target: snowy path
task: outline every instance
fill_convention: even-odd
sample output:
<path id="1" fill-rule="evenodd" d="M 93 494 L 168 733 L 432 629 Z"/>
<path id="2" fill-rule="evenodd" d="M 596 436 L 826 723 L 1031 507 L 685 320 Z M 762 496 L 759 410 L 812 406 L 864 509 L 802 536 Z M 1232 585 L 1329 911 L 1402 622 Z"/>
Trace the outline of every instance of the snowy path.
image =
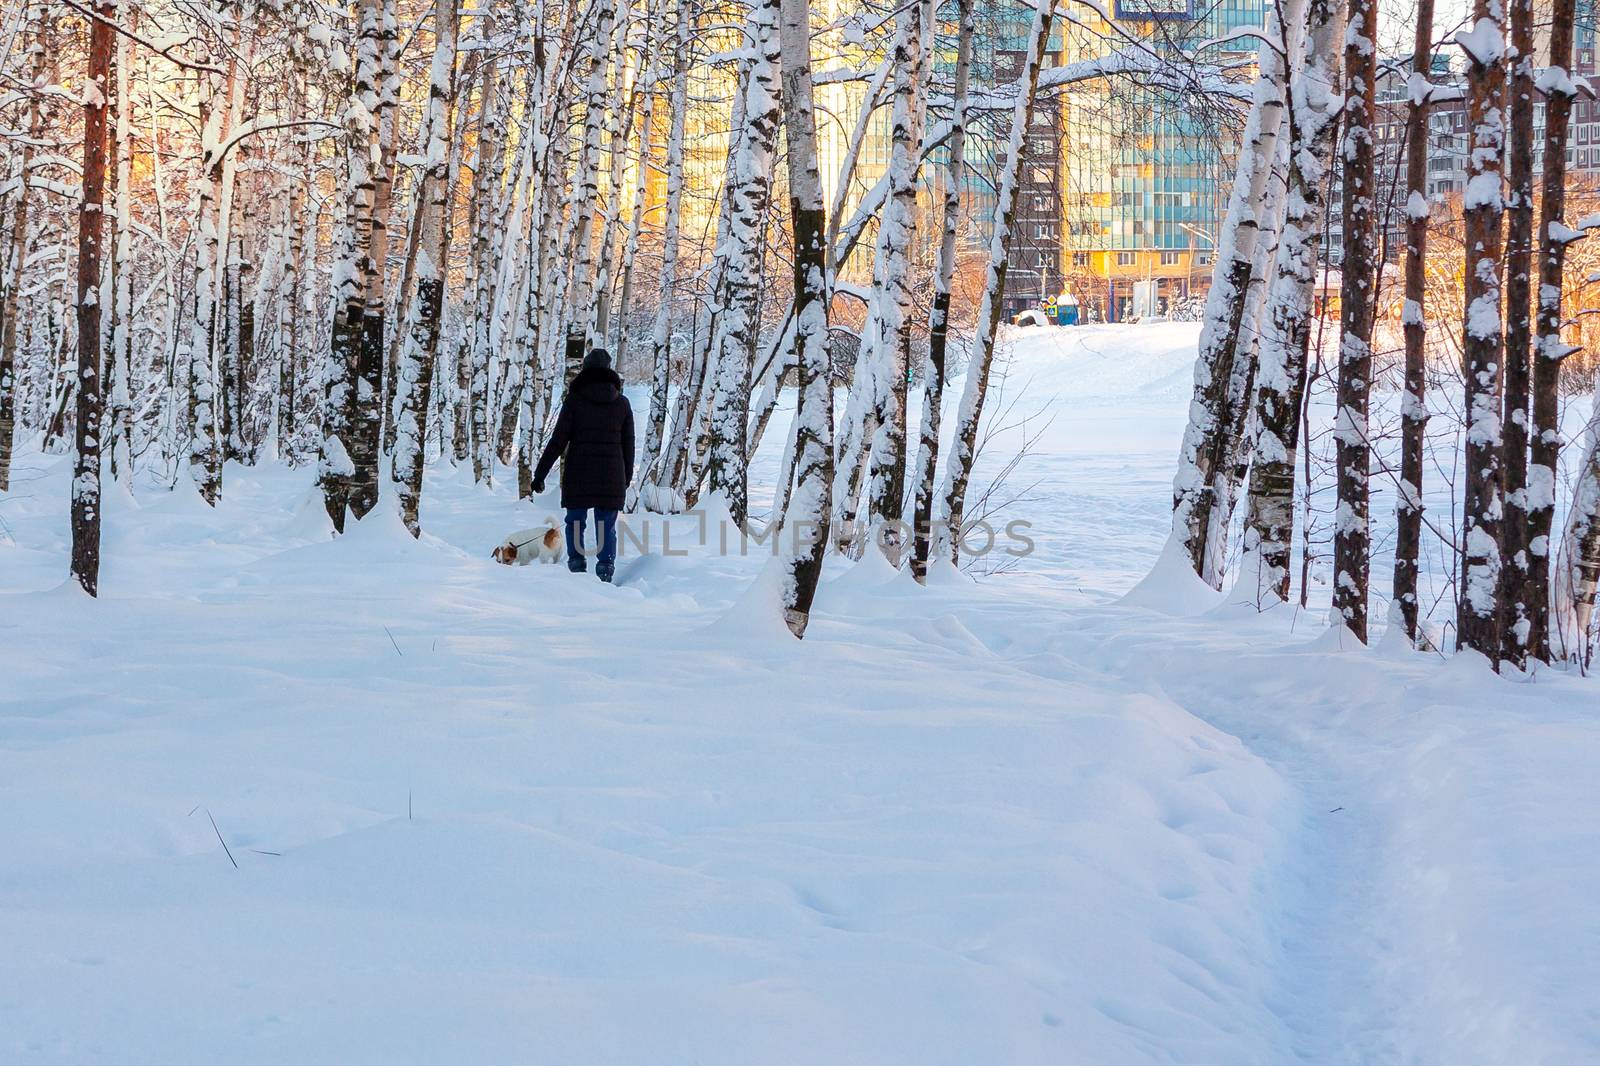
<path id="1" fill-rule="evenodd" d="M 1063 676 L 1061 664 L 1099 663 L 1108 685 L 1143 685 L 1234 737 L 1278 772 L 1291 789 L 1292 827 L 1272 877 L 1270 927 L 1280 948 L 1269 1005 L 1287 1034 L 1285 1052 L 1306 1063 L 1581 1063 L 1600 1055 L 1590 991 L 1600 986 L 1599 935 L 1573 862 L 1592 864 L 1600 831 L 1586 770 L 1600 752 L 1599 700 L 1584 684 L 1546 675 L 1526 684 L 1483 679 L 1481 663 L 1438 661 L 1383 647 L 1370 651 L 1340 646 L 1336 633 L 1288 645 L 1290 620 L 1224 605 L 1193 618 L 1131 617 L 1126 609 L 1068 607 L 1018 633 L 1002 650 L 1007 659 L 1049 676 Z M 992 609 L 966 618 L 978 628 L 1006 612 Z M 1582 913 L 1569 938 L 1556 930 Z M 1527 772 L 1536 765 L 1554 771 L 1542 779 Z"/>
<path id="2" fill-rule="evenodd" d="M 1567 1065 L 1600 1061 L 1600 915 L 1591 900 L 1600 851 L 1593 768 L 1600 763 L 1600 693 L 1592 680 L 1544 675 L 1526 684 L 1490 677 L 1480 663 L 1331 647 L 1315 619 L 1229 606 L 1171 583 L 1119 600 L 1156 559 L 1185 384 L 1181 335 L 1100 329 L 1058 366 L 1040 365 L 1066 411 L 1018 474 L 1039 548 L 1018 573 L 920 588 L 873 562 L 831 572 L 810 637 L 796 647 L 755 592 L 759 557 L 652 554 L 624 562 L 616 589 L 547 568 L 504 570 L 485 559 L 489 544 L 538 515 L 451 472 L 431 472 L 422 545 L 377 524 L 328 543 L 301 469 L 231 470 L 217 513 L 182 493 L 108 499 L 105 598 L 92 606 L 63 590 L 65 463 L 26 454 L 27 491 L 0 498 L 0 979 L 0 1063 L 47 1063 L 251 1063 L 896 1064 Z"/>

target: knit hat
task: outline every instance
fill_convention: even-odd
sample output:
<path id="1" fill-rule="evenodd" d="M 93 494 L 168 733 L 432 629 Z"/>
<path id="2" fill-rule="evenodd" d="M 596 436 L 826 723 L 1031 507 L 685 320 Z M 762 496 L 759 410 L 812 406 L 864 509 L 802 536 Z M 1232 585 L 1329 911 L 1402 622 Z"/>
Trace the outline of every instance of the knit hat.
<path id="1" fill-rule="evenodd" d="M 612 366 L 612 360 L 608 351 L 602 348 L 594 348 L 585 357 L 581 368 L 585 371 L 595 369 L 609 370 Z"/>

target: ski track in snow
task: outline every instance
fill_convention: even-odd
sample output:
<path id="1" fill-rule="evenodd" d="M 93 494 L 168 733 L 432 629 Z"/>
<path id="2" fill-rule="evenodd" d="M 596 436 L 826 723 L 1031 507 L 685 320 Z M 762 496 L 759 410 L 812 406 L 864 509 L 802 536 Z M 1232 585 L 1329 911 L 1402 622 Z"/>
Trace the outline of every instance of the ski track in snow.
<path id="1" fill-rule="evenodd" d="M 253 1062 L 1567 1064 L 1600 1061 L 1600 919 L 1590 901 L 1600 850 L 1591 774 L 1600 749 L 1595 683 L 1568 676 L 1495 679 L 1481 662 L 1344 646 L 1316 612 L 1259 612 L 1156 566 L 1164 529 L 1196 327 L 1153 326 L 1041 332 L 1017 342 L 1009 383 L 1053 419 L 1013 478 L 1039 550 L 1014 571 L 974 584 L 948 573 L 923 590 L 877 560 L 831 568 L 805 645 L 784 637 L 751 558 L 659 554 L 623 559 L 616 589 L 548 567 L 501 569 L 485 559 L 496 539 L 549 511 L 474 487 L 465 471 L 429 471 L 421 545 L 379 520 L 329 544 L 308 469 L 230 470 L 215 514 L 187 493 L 108 494 L 103 600 L 92 605 L 65 587 L 65 461 L 24 451 L 15 493 L 0 498 L 0 855 L 0 1063 Z M 770 484 L 777 458 L 769 442 L 752 475 Z"/>

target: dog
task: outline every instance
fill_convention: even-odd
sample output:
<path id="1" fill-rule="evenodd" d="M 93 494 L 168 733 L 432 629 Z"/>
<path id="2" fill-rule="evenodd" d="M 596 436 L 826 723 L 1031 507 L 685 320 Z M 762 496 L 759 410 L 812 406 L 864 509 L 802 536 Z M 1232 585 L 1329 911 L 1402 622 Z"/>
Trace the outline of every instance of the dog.
<path id="1" fill-rule="evenodd" d="M 537 560 L 546 563 L 555 563 L 562 557 L 562 532 L 557 525 L 547 525 L 542 527 L 522 530 L 512 534 L 492 550 L 492 559 L 504 565 L 528 565 Z"/>

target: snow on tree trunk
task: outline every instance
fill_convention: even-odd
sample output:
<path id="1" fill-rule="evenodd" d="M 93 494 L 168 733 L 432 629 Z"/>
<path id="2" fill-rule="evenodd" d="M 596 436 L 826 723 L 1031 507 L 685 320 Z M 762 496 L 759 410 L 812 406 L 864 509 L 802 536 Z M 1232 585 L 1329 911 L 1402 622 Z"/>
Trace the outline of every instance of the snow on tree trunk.
<path id="1" fill-rule="evenodd" d="M 783 566 L 782 611 L 785 622 L 796 637 L 804 637 L 827 546 L 826 525 L 830 512 L 833 414 L 831 372 L 828 344 L 828 263 L 822 188 L 818 164 L 810 64 L 810 20 L 807 0 L 781 0 L 780 29 L 784 124 L 789 153 L 789 181 L 794 244 L 795 340 L 798 392 L 792 455 L 799 482 L 784 512 L 778 536 Z"/>
<path id="2" fill-rule="evenodd" d="M 1592 664 L 1593 637 L 1591 632 L 1600 582 L 1600 406 L 1591 417 L 1586 454 L 1575 483 L 1570 514 L 1565 534 L 1556 584 L 1554 620 L 1551 629 L 1551 644 L 1563 657 L 1576 659 L 1586 667 Z"/>
<path id="3" fill-rule="evenodd" d="M 692 23 L 690 0 L 678 0 L 671 103 L 673 108 L 666 154 L 666 195 L 659 291 L 660 295 L 651 331 L 651 390 L 643 458 L 639 465 L 641 484 L 657 467 L 662 452 L 670 384 L 673 296 L 677 283 L 684 184 L 685 134 Z"/>
<path id="4" fill-rule="evenodd" d="M 1287 68 L 1281 47 L 1303 21 L 1306 0 L 1286 0 L 1280 21 L 1278 11 L 1270 9 L 1264 33 L 1270 43 L 1259 50 L 1260 67 L 1244 132 L 1227 213 L 1221 230 L 1202 325 L 1189 418 L 1174 482 L 1173 537 L 1181 543 L 1197 574 L 1215 587 L 1222 585 L 1228 524 L 1213 521 L 1214 512 L 1225 498 L 1230 512 L 1236 489 L 1229 457 L 1233 426 L 1244 426 L 1240 409 L 1249 405 L 1252 392 L 1233 388 L 1241 375 L 1253 379 L 1255 335 L 1242 329 L 1251 301 L 1255 249 L 1261 241 L 1268 195 L 1286 103 Z"/>
<path id="5" fill-rule="evenodd" d="M 221 494 L 222 463 L 217 335 L 219 314 L 218 299 L 225 247 L 224 238 L 228 214 L 227 163 L 222 154 L 236 71 L 230 57 L 224 75 L 210 69 L 199 72 L 199 113 L 202 136 L 200 173 L 197 185 L 198 209 L 194 292 L 195 312 L 188 348 L 190 446 L 188 459 L 191 477 L 206 503 L 214 506 Z"/>
<path id="6" fill-rule="evenodd" d="M 758 308 L 763 251 L 762 228 L 770 200 L 772 167 L 779 120 L 779 77 L 778 0 L 755 0 L 744 32 L 753 57 L 744 90 L 743 125 L 736 129 L 727 244 L 729 250 L 723 276 L 722 303 L 713 342 L 710 369 L 709 439 L 706 456 L 709 491 L 724 495 L 733 518 L 742 525 L 747 517 L 747 431 L 751 364 L 759 327 Z"/>
<path id="7" fill-rule="evenodd" d="M 706 391 L 722 310 L 726 303 L 724 288 L 732 246 L 730 236 L 733 203 L 738 189 L 736 177 L 740 159 L 738 136 L 731 136 L 725 162 L 712 264 L 704 289 L 712 295 L 705 310 L 696 314 L 686 386 L 680 390 L 667 439 L 654 481 L 662 488 L 687 500 L 703 478 L 703 469 L 695 469 L 705 458 L 704 447 L 711 395 Z M 744 49 L 738 63 L 737 86 L 730 113 L 729 131 L 740 131 L 746 127 L 745 114 L 754 49 Z"/>
<path id="8" fill-rule="evenodd" d="M 1248 490 L 1241 583 L 1259 599 L 1288 599 L 1293 526 L 1295 468 L 1311 329 L 1318 253 L 1324 222 L 1324 186 L 1340 107 L 1340 49 L 1344 21 L 1336 0 L 1309 0 L 1302 60 L 1291 90 L 1290 128 L 1292 141 L 1287 207 L 1259 356 L 1257 380 L 1257 442 Z M 1291 42 L 1290 55 L 1302 52 Z"/>
<path id="9" fill-rule="evenodd" d="M 654 29 L 654 17 L 647 21 L 645 70 L 640 91 L 642 98 L 642 112 L 639 129 L 639 155 L 629 220 L 624 239 L 614 335 L 612 348 L 619 367 L 626 356 L 632 324 L 630 311 L 633 297 L 634 269 L 642 228 L 651 171 L 651 145 L 660 77 L 661 48 Z"/>
<path id="10" fill-rule="evenodd" d="M 1222 459 L 1207 537 L 1208 572 L 1222 578 L 1229 535 L 1241 490 L 1245 484 L 1254 452 L 1256 419 L 1255 390 L 1259 359 L 1259 345 L 1268 315 L 1271 282 L 1276 266 L 1277 250 L 1287 206 L 1288 152 L 1291 139 L 1281 130 L 1276 142 L 1278 149 L 1260 208 L 1248 291 L 1239 329 L 1239 348 L 1233 360 L 1226 407 L 1230 417 L 1224 428 L 1220 448 Z"/>
<path id="11" fill-rule="evenodd" d="M 471 454 L 471 417 L 472 363 L 465 348 L 471 341 L 470 323 L 462 321 L 448 335 L 447 350 L 451 355 L 448 378 L 441 377 L 450 387 L 442 392 L 441 401 L 449 407 L 451 427 L 450 451 L 456 463 L 468 460 Z M 455 188 L 459 180 L 467 139 L 467 129 L 475 115 L 481 115 L 481 106 L 476 109 L 465 106 L 455 106 L 456 128 L 451 141 L 450 185 Z M 471 86 L 478 80 L 478 73 L 483 57 L 483 49 L 474 41 L 472 47 L 466 49 L 459 80 L 462 85 Z M 470 296 L 476 289 L 476 259 L 469 247 L 464 274 L 463 292 Z M 468 205 L 468 232 L 473 232 L 477 201 L 475 181 Z"/>
<path id="12" fill-rule="evenodd" d="M 395 159 L 397 111 L 400 85 L 397 69 L 399 41 L 393 0 L 380 0 L 378 45 L 379 65 L 374 121 L 377 137 L 371 212 L 369 253 L 362 283 L 362 322 L 355 377 L 355 404 L 351 429 L 353 473 L 349 503 L 352 514 L 359 520 L 374 508 L 378 502 L 386 328 L 385 321 L 386 292 L 385 288 L 392 192 L 391 172 Z"/>
<path id="13" fill-rule="evenodd" d="M 16 371 L 21 286 L 28 243 L 30 208 L 27 182 L 35 146 L 42 138 L 42 94 L 31 94 L 27 110 L 27 136 L 15 147 L 8 182 L 15 189 L 5 205 L 8 225 L 0 255 L 0 492 L 8 491 L 16 422 L 18 385 Z M 45 1 L 36 9 L 29 49 L 32 84 L 42 84 L 47 78 L 49 67 L 49 30 L 52 18 Z"/>
<path id="14" fill-rule="evenodd" d="M 109 327 L 105 331 L 108 347 L 105 361 L 109 378 L 107 445 L 112 477 L 131 477 L 133 414 L 130 394 L 132 366 L 132 198 L 132 144 L 131 41 L 126 35 L 118 34 L 115 43 L 115 129 L 111 143 L 116 153 L 115 186 L 117 190 L 112 255 L 110 261 L 109 303 L 112 313 Z M 136 11 L 129 10 L 127 20 L 136 27 Z"/>
<path id="15" fill-rule="evenodd" d="M 79 214 L 77 300 L 78 351 L 75 450 L 71 496 L 71 575 L 91 597 L 98 593 L 101 523 L 101 444 L 103 405 L 100 381 L 102 251 L 107 154 L 107 106 L 116 6 L 113 0 L 96 0 L 89 30 L 87 81 L 83 91 L 84 128 L 81 197 Z"/>
<path id="16" fill-rule="evenodd" d="M 1533 186 L 1534 89 L 1533 20 L 1532 0 L 1510 0 L 1510 25 L 1507 180 L 1504 283 L 1507 314 L 1504 354 L 1502 480 L 1504 499 L 1501 549 L 1502 561 L 1498 606 L 1502 658 L 1521 668 L 1534 652 L 1530 579 L 1529 479 L 1529 413 L 1531 378 L 1531 285 L 1534 207 Z"/>
<path id="17" fill-rule="evenodd" d="M 326 507 L 335 528 L 342 533 L 355 475 L 354 444 L 360 351 L 363 342 L 367 276 L 371 269 L 372 224 L 375 181 L 373 153 L 382 59 L 382 0 L 363 0 L 360 4 L 354 77 L 342 119 L 345 136 L 347 241 L 336 261 L 333 283 L 335 299 L 334 318 L 325 382 L 324 432 L 319 474 Z"/>
<path id="18" fill-rule="evenodd" d="M 910 376 L 912 327 L 916 304 L 909 285 L 910 267 L 898 271 L 900 281 L 890 290 L 899 303 L 897 329 L 894 333 L 889 388 L 870 447 L 868 490 L 869 511 L 875 523 L 889 526 L 880 542 L 897 563 L 906 547 L 900 525 L 904 517 L 906 501 L 907 435 L 907 399 Z M 914 236 L 916 220 L 915 192 L 922 153 L 928 83 L 932 70 L 936 2 L 928 0 L 922 6 L 916 52 L 922 56 L 911 102 L 913 129 L 905 164 L 910 171 L 912 188 L 910 221 L 907 230 L 908 239 Z M 892 184 L 889 211 L 900 215 L 900 188 Z M 898 171 L 891 159 L 891 181 Z M 900 257 L 909 262 L 909 254 Z"/>
<path id="19" fill-rule="evenodd" d="M 233 369 L 232 410 L 228 446 L 229 458 L 247 462 L 253 461 L 253 434 L 250 427 L 249 377 L 254 367 L 255 354 L 256 216 L 253 188 L 243 188 L 243 194 L 235 198 L 240 208 L 240 221 L 233 235 L 233 257 L 234 320 L 232 324 L 231 365 Z"/>
<path id="20" fill-rule="evenodd" d="M 1409 640 L 1415 643 L 1419 632 L 1418 581 L 1423 511 L 1422 482 L 1425 457 L 1426 401 L 1426 321 L 1424 305 L 1426 286 L 1425 260 L 1429 217 L 1427 181 L 1434 0 L 1419 0 L 1415 17 L 1413 71 L 1410 77 L 1407 126 L 1406 231 L 1403 324 L 1405 351 L 1404 390 L 1401 406 L 1400 478 L 1396 502 L 1397 527 L 1390 625 L 1401 624 Z"/>
<path id="21" fill-rule="evenodd" d="M 923 126 L 926 58 L 931 51 L 931 13 L 925 0 L 917 0 L 899 9 L 892 59 L 894 77 L 890 124 L 889 194 L 879 224 L 868 307 L 839 444 L 833 490 L 834 534 L 841 551 L 855 552 L 862 544 L 858 516 L 863 477 L 870 457 L 872 472 L 869 506 L 877 521 L 899 521 L 903 505 L 905 446 L 905 397 L 914 304 L 910 272 L 911 247 L 916 228 L 917 186 Z M 886 550 L 898 555 L 898 546 L 886 545 Z"/>
<path id="22" fill-rule="evenodd" d="M 279 342 L 277 354 L 279 391 L 276 424 L 276 435 L 281 453 L 292 461 L 295 454 L 292 446 L 297 424 L 298 361 L 300 345 L 301 300 L 304 286 L 305 212 L 306 179 L 297 174 L 291 181 L 286 222 L 288 231 L 287 250 L 279 286 Z M 312 148 L 308 147 L 304 159 L 309 163 Z M 296 97 L 303 101 L 304 92 L 302 87 Z"/>
<path id="23" fill-rule="evenodd" d="M 929 352 L 925 370 L 912 525 L 913 533 L 912 573 L 918 581 L 924 580 L 932 544 L 932 525 L 946 367 L 952 287 L 956 264 L 957 236 L 965 171 L 965 142 L 971 61 L 976 32 L 974 22 L 975 0 L 959 0 L 956 22 L 958 40 L 951 114 L 952 128 L 945 160 L 943 222 L 930 323 Z"/>
<path id="24" fill-rule="evenodd" d="M 616 0 L 596 0 L 597 20 L 588 54 L 588 60 L 582 141 L 574 183 L 572 257 L 572 279 L 566 299 L 568 331 L 565 357 L 566 377 L 569 381 L 577 372 L 590 338 L 585 333 L 594 323 L 593 291 L 595 271 L 593 229 L 597 207 L 602 131 L 605 124 L 610 94 L 608 66 L 616 24 Z"/>
<path id="25" fill-rule="evenodd" d="M 1007 264 L 1018 193 L 1019 178 L 1044 52 L 1047 46 L 1054 11 L 1043 4 L 1035 10 L 1029 34 L 1023 73 L 1014 107 L 1006 152 L 1000 175 L 984 290 L 979 305 L 977 328 L 958 411 L 948 466 L 942 486 L 941 539 L 948 539 L 948 556 L 957 559 L 968 485 L 977 453 L 979 427 L 1002 313 Z"/>
<path id="26" fill-rule="evenodd" d="M 1551 9 L 1550 60 L 1537 83 L 1545 98 L 1545 129 L 1536 346 L 1534 352 L 1532 412 L 1533 418 L 1527 498 L 1529 566 L 1527 600 L 1531 625 L 1528 644 L 1534 654 L 1548 654 L 1551 661 L 1564 661 L 1582 648 L 1582 632 L 1570 629 L 1570 602 L 1552 604 L 1551 573 L 1556 484 L 1561 437 L 1559 412 L 1559 381 L 1563 359 L 1575 349 L 1562 344 L 1562 295 L 1569 228 L 1564 224 L 1567 148 L 1576 84 L 1568 73 L 1573 51 L 1575 0 L 1553 0 Z"/>
<path id="27" fill-rule="evenodd" d="M 528 208 L 534 231 L 531 236 L 523 294 L 512 347 L 522 367 L 516 410 L 521 429 L 515 440 L 519 499 L 532 496 L 532 472 L 540 434 L 538 397 L 543 389 L 540 354 L 544 335 L 541 319 L 548 279 L 548 255 L 553 233 L 557 230 L 558 183 L 553 180 L 555 160 L 545 130 L 551 90 L 551 56 L 544 26 L 544 2 L 537 0 L 531 32 L 533 55 L 526 133 L 532 183 Z"/>
<path id="28" fill-rule="evenodd" d="M 425 460 L 427 418 L 443 309 L 450 191 L 448 138 L 454 91 L 454 72 L 457 43 L 457 16 L 455 0 L 436 0 L 434 11 L 435 46 L 430 67 L 429 90 L 422 130 L 423 166 L 417 203 L 419 215 L 415 294 L 407 312 L 396 363 L 395 447 L 391 473 L 402 519 L 414 536 L 420 534 L 419 516 Z"/>
<path id="29" fill-rule="evenodd" d="M 1342 174 L 1342 212 L 1343 234 L 1340 347 L 1338 364 L 1335 427 L 1337 502 L 1334 535 L 1333 621 L 1347 627 L 1360 641 L 1367 641 L 1370 575 L 1369 480 L 1370 462 L 1369 407 L 1372 373 L 1372 337 L 1376 310 L 1375 185 L 1373 128 L 1377 65 L 1377 0 L 1348 0 L 1344 58 L 1347 91 L 1343 113 Z"/>
<path id="30" fill-rule="evenodd" d="M 625 103 L 607 109 L 606 131 L 609 168 L 602 233 L 596 270 L 595 297 L 590 329 L 591 343 L 597 346 L 605 345 L 610 334 L 616 241 L 621 227 L 623 191 L 626 176 L 627 150 L 638 100 L 634 77 L 634 63 L 627 44 L 633 17 L 632 6 L 625 0 L 620 1 L 615 35 L 614 56 L 616 98 Z"/>
<path id="31" fill-rule="evenodd" d="M 1468 121 L 1470 128 L 1468 178 L 1464 194 L 1465 283 L 1464 356 L 1466 425 L 1460 589 L 1457 614 L 1458 646 L 1477 650 L 1496 662 L 1502 649 L 1496 608 L 1501 559 L 1502 495 L 1502 422 L 1500 411 L 1503 360 L 1501 272 L 1501 229 L 1503 210 L 1501 165 L 1505 144 L 1504 105 L 1504 12 L 1499 0 L 1475 0 L 1472 27 L 1455 38 L 1468 54 Z"/>
<path id="32" fill-rule="evenodd" d="M 471 257 L 474 265 L 471 308 L 461 349 L 471 368 L 469 380 L 471 451 L 474 478 L 480 482 L 488 478 L 493 462 L 493 433 L 490 423 L 490 390 L 498 370 L 498 355 L 490 339 L 495 287 L 495 225 L 502 189 L 507 107 L 499 75 L 499 63 L 493 59 L 485 59 L 479 100 L 480 112 L 474 180 Z M 485 42 L 492 34 L 492 23 L 481 28 Z"/>

